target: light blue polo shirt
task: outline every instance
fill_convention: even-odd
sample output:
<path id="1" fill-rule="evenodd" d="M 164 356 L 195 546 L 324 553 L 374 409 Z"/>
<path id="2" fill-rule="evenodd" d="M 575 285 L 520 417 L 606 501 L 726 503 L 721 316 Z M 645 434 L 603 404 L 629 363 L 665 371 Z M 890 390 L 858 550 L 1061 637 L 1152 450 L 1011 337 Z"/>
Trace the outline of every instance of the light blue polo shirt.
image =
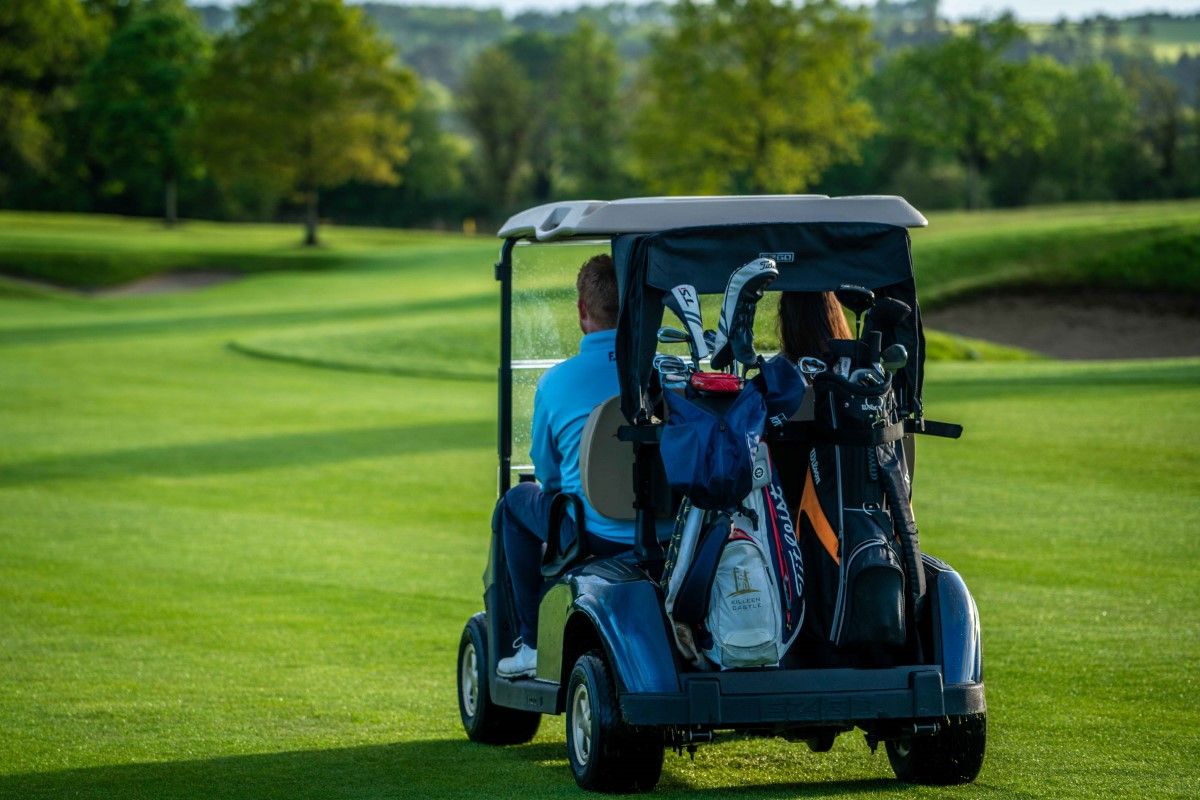
<path id="1" fill-rule="evenodd" d="M 588 418 L 595 407 L 619 392 L 615 353 L 616 329 L 587 333 L 581 340 L 578 354 L 548 370 L 539 381 L 534 401 L 531 456 L 535 467 L 535 475 L 545 491 L 563 491 L 579 497 L 584 503 L 586 531 L 593 535 L 632 546 L 634 542 L 634 522 L 612 520 L 602 516 L 587 502 L 582 489 L 579 462 L 580 440 Z"/>

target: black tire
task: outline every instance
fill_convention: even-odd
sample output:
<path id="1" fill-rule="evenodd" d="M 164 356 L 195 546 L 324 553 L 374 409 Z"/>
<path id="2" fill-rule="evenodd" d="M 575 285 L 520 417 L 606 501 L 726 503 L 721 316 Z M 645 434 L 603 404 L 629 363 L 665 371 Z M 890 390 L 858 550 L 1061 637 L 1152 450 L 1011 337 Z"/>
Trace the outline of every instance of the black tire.
<path id="1" fill-rule="evenodd" d="M 904 782 L 928 785 L 950 785 L 968 783 L 976 778 L 983 763 L 986 740 L 986 713 L 950 718 L 937 733 L 931 736 L 915 737 L 885 742 L 889 760 L 897 778 Z"/>
<path id="2" fill-rule="evenodd" d="M 609 669 L 602 655 L 596 650 L 580 656 L 572 671 L 567 688 L 566 730 L 568 759 L 577 784 L 585 790 L 618 793 L 651 791 L 658 782 L 663 768 L 664 744 L 662 731 L 654 728 L 632 728 L 623 722 Z"/>
<path id="3" fill-rule="evenodd" d="M 457 664 L 458 705 L 463 726 L 469 739 L 474 742 L 490 744 L 521 744 L 529 741 L 536 735 L 542 714 L 498 706 L 491 701 L 488 677 L 488 657 L 485 613 L 481 612 L 474 615 L 465 626 L 459 645 Z"/>

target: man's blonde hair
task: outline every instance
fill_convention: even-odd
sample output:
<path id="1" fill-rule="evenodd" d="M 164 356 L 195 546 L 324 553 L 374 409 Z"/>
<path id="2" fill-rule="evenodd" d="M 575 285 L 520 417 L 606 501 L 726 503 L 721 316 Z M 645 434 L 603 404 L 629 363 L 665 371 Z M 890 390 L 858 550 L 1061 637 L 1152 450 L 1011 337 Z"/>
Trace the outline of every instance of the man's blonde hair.
<path id="1" fill-rule="evenodd" d="M 615 269 L 611 256 L 603 253 L 593 256 L 584 262 L 577 276 L 576 287 L 590 318 L 602 329 L 614 328 L 617 323 L 619 304 Z"/>

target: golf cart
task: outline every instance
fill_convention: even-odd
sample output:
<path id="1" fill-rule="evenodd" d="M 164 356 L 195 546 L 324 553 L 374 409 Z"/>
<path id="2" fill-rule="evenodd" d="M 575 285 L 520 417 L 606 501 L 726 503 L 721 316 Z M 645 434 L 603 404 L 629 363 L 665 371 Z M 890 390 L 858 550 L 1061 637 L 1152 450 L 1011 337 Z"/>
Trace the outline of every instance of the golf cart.
<path id="1" fill-rule="evenodd" d="M 860 728 L 873 751 L 882 742 L 898 779 L 919 784 L 965 783 L 975 779 L 983 760 L 986 726 L 979 619 L 973 597 L 952 567 L 918 551 L 903 584 L 916 584 L 910 570 L 921 570 L 923 601 L 908 606 L 899 640 L 888 646 L 846 646 L 838 636 L 800 634 L 776 664 L 738 670 L 699 665 L 683 656 L 665 606 L 664 568 L 671 568 L 664 534 L 685 499 L 666 480 L 663 459 L 663 398 L 676 376 L 662 371 L 664 341 L 695 347 L 694 339 L 661 329 L 672 288 L 685 283 L 714 307 L 736 271 L 754 259 L 773 270 L 762 304 L 778 303 L 779 291 L 834 291 L 859 316 L 876 301 L 905 309 L 871 345 L 849 342 L 847 354 L 877 361 L 873 368 L 888 381 L 891 423 L 860 433 L 832 431 L 811 390 L 795 412 L 763 435 L 791 508 L 800 509 L 800 488 L 820 446 L 837 455 L 890 443 L 901 464 L 906 505 L 915 455 L 914 434 L 957 437 L 960 427 L 925 420 L 922 403 L 924 348 L 907 228 L 927 225 L 925 218 L 899 197 L 760 196 L 576 201 L 539 206 L 511 217 L 498 234 L 504 240 L 496 270 L 501 300 L 498 445 L 500 494 L 517 481 L 532 480 L 532 466 L 512 459 L 527 452 L 533 391 L 543 372 L 574 352 L 579 336 L 574 313 L 574 279 L 580 263 L 599 251 L 613 254 L 620 295 L 616 358 L 621 394 L 594 410 L 581 442 L 580 465 L 587 500 L 603 515 L 632 521 L 637 532 L 634 550 L 617 557 L 574 560 L 547 553 L 547 585 L 539 611 L 536 677 L 510 680 L 496 675 L 497 661 L 513 653 L 517 630 L 501 537 L 493 530 L 484 582 L 485 611 L 470 618 L 460 639 L 457 693 L 463 726 L 472 742 L 512 745 L 533 739 L 542 715 L 566 713 L 567 754 L 575 780 L 585 790 L 651 791 L 660 777 L 665 748 L 690 752 L 722 730 L 805 742 L 815 752 L 828 751 L 839 734 Z M 752 341 L 771 340 L 774 315 L 762 311 L 754 324 Z M 817 542 L 812 523 L 796 515 L 796 539 Z M 831 525 L 842 549 L 849 547 L 839 511 Z M 888 500 L 850 510 L 878 514 Z M 904 354 L 884 371 L 878 364 L 895 351 Z M 688 371 L 708 375 L 697 358 Z"/>

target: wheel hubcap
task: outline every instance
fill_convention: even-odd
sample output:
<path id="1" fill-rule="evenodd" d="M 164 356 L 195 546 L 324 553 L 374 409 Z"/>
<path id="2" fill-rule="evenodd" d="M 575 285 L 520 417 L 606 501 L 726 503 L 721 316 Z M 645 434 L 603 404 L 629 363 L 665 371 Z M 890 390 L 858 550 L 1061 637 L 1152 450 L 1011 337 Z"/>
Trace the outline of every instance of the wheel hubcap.
<path id="1" fill-rule="evenodd" d="M 586 684 L 581 683 L 576 687 L 572 699 L 572 723 L 571 740 L 578 763 L 583 767 L 587 764 L 590 756 L 591 746 L 592 727 L 590 697 Z"/>
<path id="2" fill-rule="evenodd" d="M 467 715 L 472 717 L 476 715 L 478 700 L 477 657 L 473 642 L 468 642 L 465 647 L 463 653 L 460 680 L 463 707 Z"/>

